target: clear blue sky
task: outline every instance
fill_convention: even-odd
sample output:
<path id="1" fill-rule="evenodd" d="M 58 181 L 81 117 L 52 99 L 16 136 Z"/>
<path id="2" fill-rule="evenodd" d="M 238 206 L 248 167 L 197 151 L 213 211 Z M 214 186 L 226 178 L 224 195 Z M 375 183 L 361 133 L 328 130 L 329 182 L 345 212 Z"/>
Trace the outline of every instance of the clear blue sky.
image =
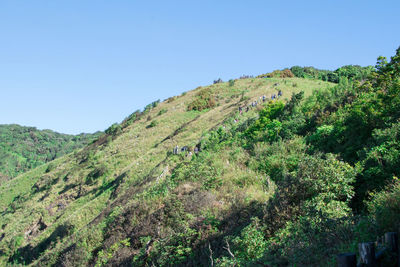
<path id="1" fill-rule="evenodd" d="M 333 70 L 345 64 L 374 65 L 378 55 L 391 57 L 400 43 L 400 1 L 250 1 L 102 1 L 98 0 L 32 1 L 10 1 L 0 1 L 0 124 L 13 123 L 50 129 L 65 133 L 92 132 L 105 129 L 114 122 L 119 122 L 134 111 L 157 99 L 164 99 L 199 86 L 210 84 L 215 79 L 221 77 L 224 81 L 244 74 L 255 75 L 295 65 L 316 67 Z"/>

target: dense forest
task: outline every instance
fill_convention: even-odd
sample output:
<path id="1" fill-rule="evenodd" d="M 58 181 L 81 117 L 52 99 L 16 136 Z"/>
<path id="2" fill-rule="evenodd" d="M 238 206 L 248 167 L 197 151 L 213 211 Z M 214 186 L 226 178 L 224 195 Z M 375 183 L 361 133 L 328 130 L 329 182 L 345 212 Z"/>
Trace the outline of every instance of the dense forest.
<path id="1" fill-rule="evenodd" d="M 49 130 L 39 130 L 34 127 L 25 127 L 14 124 L 12 125 L 0 125 L 0 183 L 26 171 L 53 160 L 56 158 L 69 153 L 78 148 L 80 148 L 94 140 L 100 134 L 88 134 L 72 135 L 62 134 Z"/>
<path id="2" fill-rule="evenodd" d="M 399 230 L 400 219 L 400 47 L 390 60 L 380 56 L 375 67 L 346 66 L 334 71 L 324 71 L 309 67 L 294 67 L 258 76 L 215 83 L 160 102 L 156 101 L 126 118 L 122 123 L 113 125 L 90 145 L 0 185 L 0 263 L 39 266 L 335 266 L 337 253 L 356 251 L 359 242 L 374 241 L 385 232 Z M 389 259 L 383 266 L 395 266 Z"/>

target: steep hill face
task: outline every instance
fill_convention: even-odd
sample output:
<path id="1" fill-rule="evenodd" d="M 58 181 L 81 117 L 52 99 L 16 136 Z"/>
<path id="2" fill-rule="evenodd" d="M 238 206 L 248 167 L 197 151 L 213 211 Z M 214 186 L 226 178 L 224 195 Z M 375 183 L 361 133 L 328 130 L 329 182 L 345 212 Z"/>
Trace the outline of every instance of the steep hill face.
<path id="1" fill-rule="evenodd" d="M 210 250 L 216 258 L 226 254 L 224 237 L 257 223 L 253 217 L 262 212 L 263 206 L 274 193 L 274 184 L 265 173 L 249 168 L 249 152 L 238 146 L 228 145 L 216 152 L 206 147 L 225 130 L 227 141 L 234 132 L 242 132 L 257 119 L 264 94 L 268 99 L 282 91 L 281 101 L 288 101 L 294 93 L 304 92 L 307 97 L 314 91 L 327 90 L 335 85 L 324 81 L 293 78 L 248 78 L 199 88 L 168 100 L 148 106 L 145 112 L 132 114 L 120 125 L 114 125 L 93 143 L 80 150 L 57 159 L 0 185 L 0 265 L 16 263 L 39 266 L 131 265 L 135 266 L 160 265 L 210 265 Z M 175 155 L 172 150 L 177 146 L 188 149 Z M 218 245 L 209 247 L 210 241 Z M 256 107 L 250 104 L 258 100 Z"/>
<path id="2" fill-rule="evenodd" d="M 72 135 L 62 134 L 48 130 L 38 130 L 33 127 L 26 127 L 14 124 L 12 125 L 0 125 L 0 182 L 14 177 L 26 171 L 53 160 L 61 156 L 69 153 L 76 149 L 81 148 L 89 143 L 99 136 L 100 133 L 94 134 L 88 134 Z"/>

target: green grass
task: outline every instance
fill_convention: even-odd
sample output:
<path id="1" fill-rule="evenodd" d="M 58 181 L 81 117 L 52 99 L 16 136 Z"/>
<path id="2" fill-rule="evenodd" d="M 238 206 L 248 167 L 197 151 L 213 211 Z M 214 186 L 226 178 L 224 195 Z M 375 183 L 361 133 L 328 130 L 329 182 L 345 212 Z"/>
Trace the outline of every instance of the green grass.
<path id="1" fill-rule="evenodd" d="M 265 94 L 268 98 L 278 90 L 282 90 L 284 99 L 289 99 L 292 93 L 303 91 L 309 96 L 313 90 L 325 89 L 334 85 L 320 81 L 295 78 L 285 79 L 237 79 L 232 87 L 226 82 L 196 89 L 183 94 L 172 101 L 161 102 L 145 116 L 127 127 L 105 146 L 93 147 L 93 156 L 86 162 L 80 163 L 79 156 L 84 150 L 64 156 L 52 162 L 57 167 L 46 174 L 48 163 L 0 185 L 0 211 L 8 210 L 17 196 L 24 198 L 15 211 L 4 213 L 0 218 L 1 233 L 5 234 L 0 243 L 0 247 L 5 253 L 0 255 L 0 265 L 6 265 L 8 259 L 16 250 L 29 244 L 35 246 L 50 236 L 57 227 L 65 223 L 75 226 L 74 235 L 63 239 L 61 243 L 53 244 L 54 248 L 43 251 L 31 264 L 54 261 L 58 254 L 69 245 L 89 237 L 91 232 L 103 230 L 108 218 L 121 219 L 109 216 L 113 211 L 118 209 L 125 210 L 139 203 L 146 214 L 151 214 L 159 209 L 167 196 L 157 192 L 162 189 L 162 183 L 167 183 L 170 176 L 177 163 L 190 160 L 169 155 L 175 145 L 194 147 L 208 131 L 224 124 L 227 118 L 235 116 L 241 121 L 256 116 L 255 109 L 239 117 L 237 113 L 239 105 L 245 105 Z M 200 211 L 194 211 L 194 220 L 202 213 L 210 213 L 221 220 L 231 210 L 233 205 L 248 205 L 253 201 L 264 203 L 273 193 L 273 186 L 268 190 L 262 185 L 265 178 L 245 168 L 247 154 L 242 151 L 225 151 L 213 162 L 222 168 L 221 184 L 210 188 L 204 196 L 211 199 Z M 217 107 L 201 111 L 187 111 L 187 107 L 199 90 L 210 89 L 217 98 Z M 202 185 L 196 181 L 188 181 L 169 188 L 177 195 L 178 199 L 183 198 L 188 190 L 203 192 Z M 91 184 L 85 184 L 86 177 L 93 169 L 101 165 L 105 166 L 107 172 Z M 40 218 L 45 222 L 47 228 L 31 236 L 25 234 Z M 33 186 L 37 183 L 41 184 L 47 181 L 52 185 L 40 192 L 35 192 Z M 24 241 L 16 247 L 12 246 L 16 236 L 22 236 Z M 147 115 L 157 121 L 152 127 L 147 127 L 153 121 L 147 121 Z M 86 250 L 91 251 L 96 248 L 89 244 Z M 242 91 L 247 100 L 242 101 Z M 114 182 L 121 176 L 121 183 Z M 143 218 L 144 214 L 137 214 L 138 218 Z"/>

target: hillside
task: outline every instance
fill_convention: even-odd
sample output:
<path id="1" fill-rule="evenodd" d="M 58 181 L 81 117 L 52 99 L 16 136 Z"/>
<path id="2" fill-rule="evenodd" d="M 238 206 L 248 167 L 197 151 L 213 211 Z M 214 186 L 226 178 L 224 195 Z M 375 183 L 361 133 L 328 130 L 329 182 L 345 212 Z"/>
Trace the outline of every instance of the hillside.
<path id="1" fill-rule="evenodd" d="M 376 69 L 360 80 L 340 76 L 337 84 L 309 78 L 277 77 L 244 78 L 197 88 L 162 102 L 152 102 L 141 112 L 134 112 L 120 124 L 114 124 L 92 144 L 21 175 L 0 185 L 0 265 L 20 264 L 36 266 L 266 266 L 316 266 L 335 265 L 335 254 L 355 250 L 358 241 L 367 241 L 399 226 L 398 209 L 400 187 L 397 180 L 400 155 L 399 138 L 400 48 L 389 63 L 380 58 Z M 173 153 L 176 146 L 187 151 Z M 279 95 L 281 90 L 282 96 L 271 101 L 271 95 Z M 380 220 L 382 211 L 386 220 Z"/>
<path id="2" fill-rule="evenodd" d="M 53 160 L 61 156 L 69 153 L 76 149 L 81 148 L 86 145 L 100 135 L 98 134 L 88 134 L 72 135 L 62 134 L 49 130 L 39 130 L 33 127 L 26 127 L 14 124 L 12 125 L 0 125 L 0 183 L 5 180 L 12 178 L 26 171 Z"/>

